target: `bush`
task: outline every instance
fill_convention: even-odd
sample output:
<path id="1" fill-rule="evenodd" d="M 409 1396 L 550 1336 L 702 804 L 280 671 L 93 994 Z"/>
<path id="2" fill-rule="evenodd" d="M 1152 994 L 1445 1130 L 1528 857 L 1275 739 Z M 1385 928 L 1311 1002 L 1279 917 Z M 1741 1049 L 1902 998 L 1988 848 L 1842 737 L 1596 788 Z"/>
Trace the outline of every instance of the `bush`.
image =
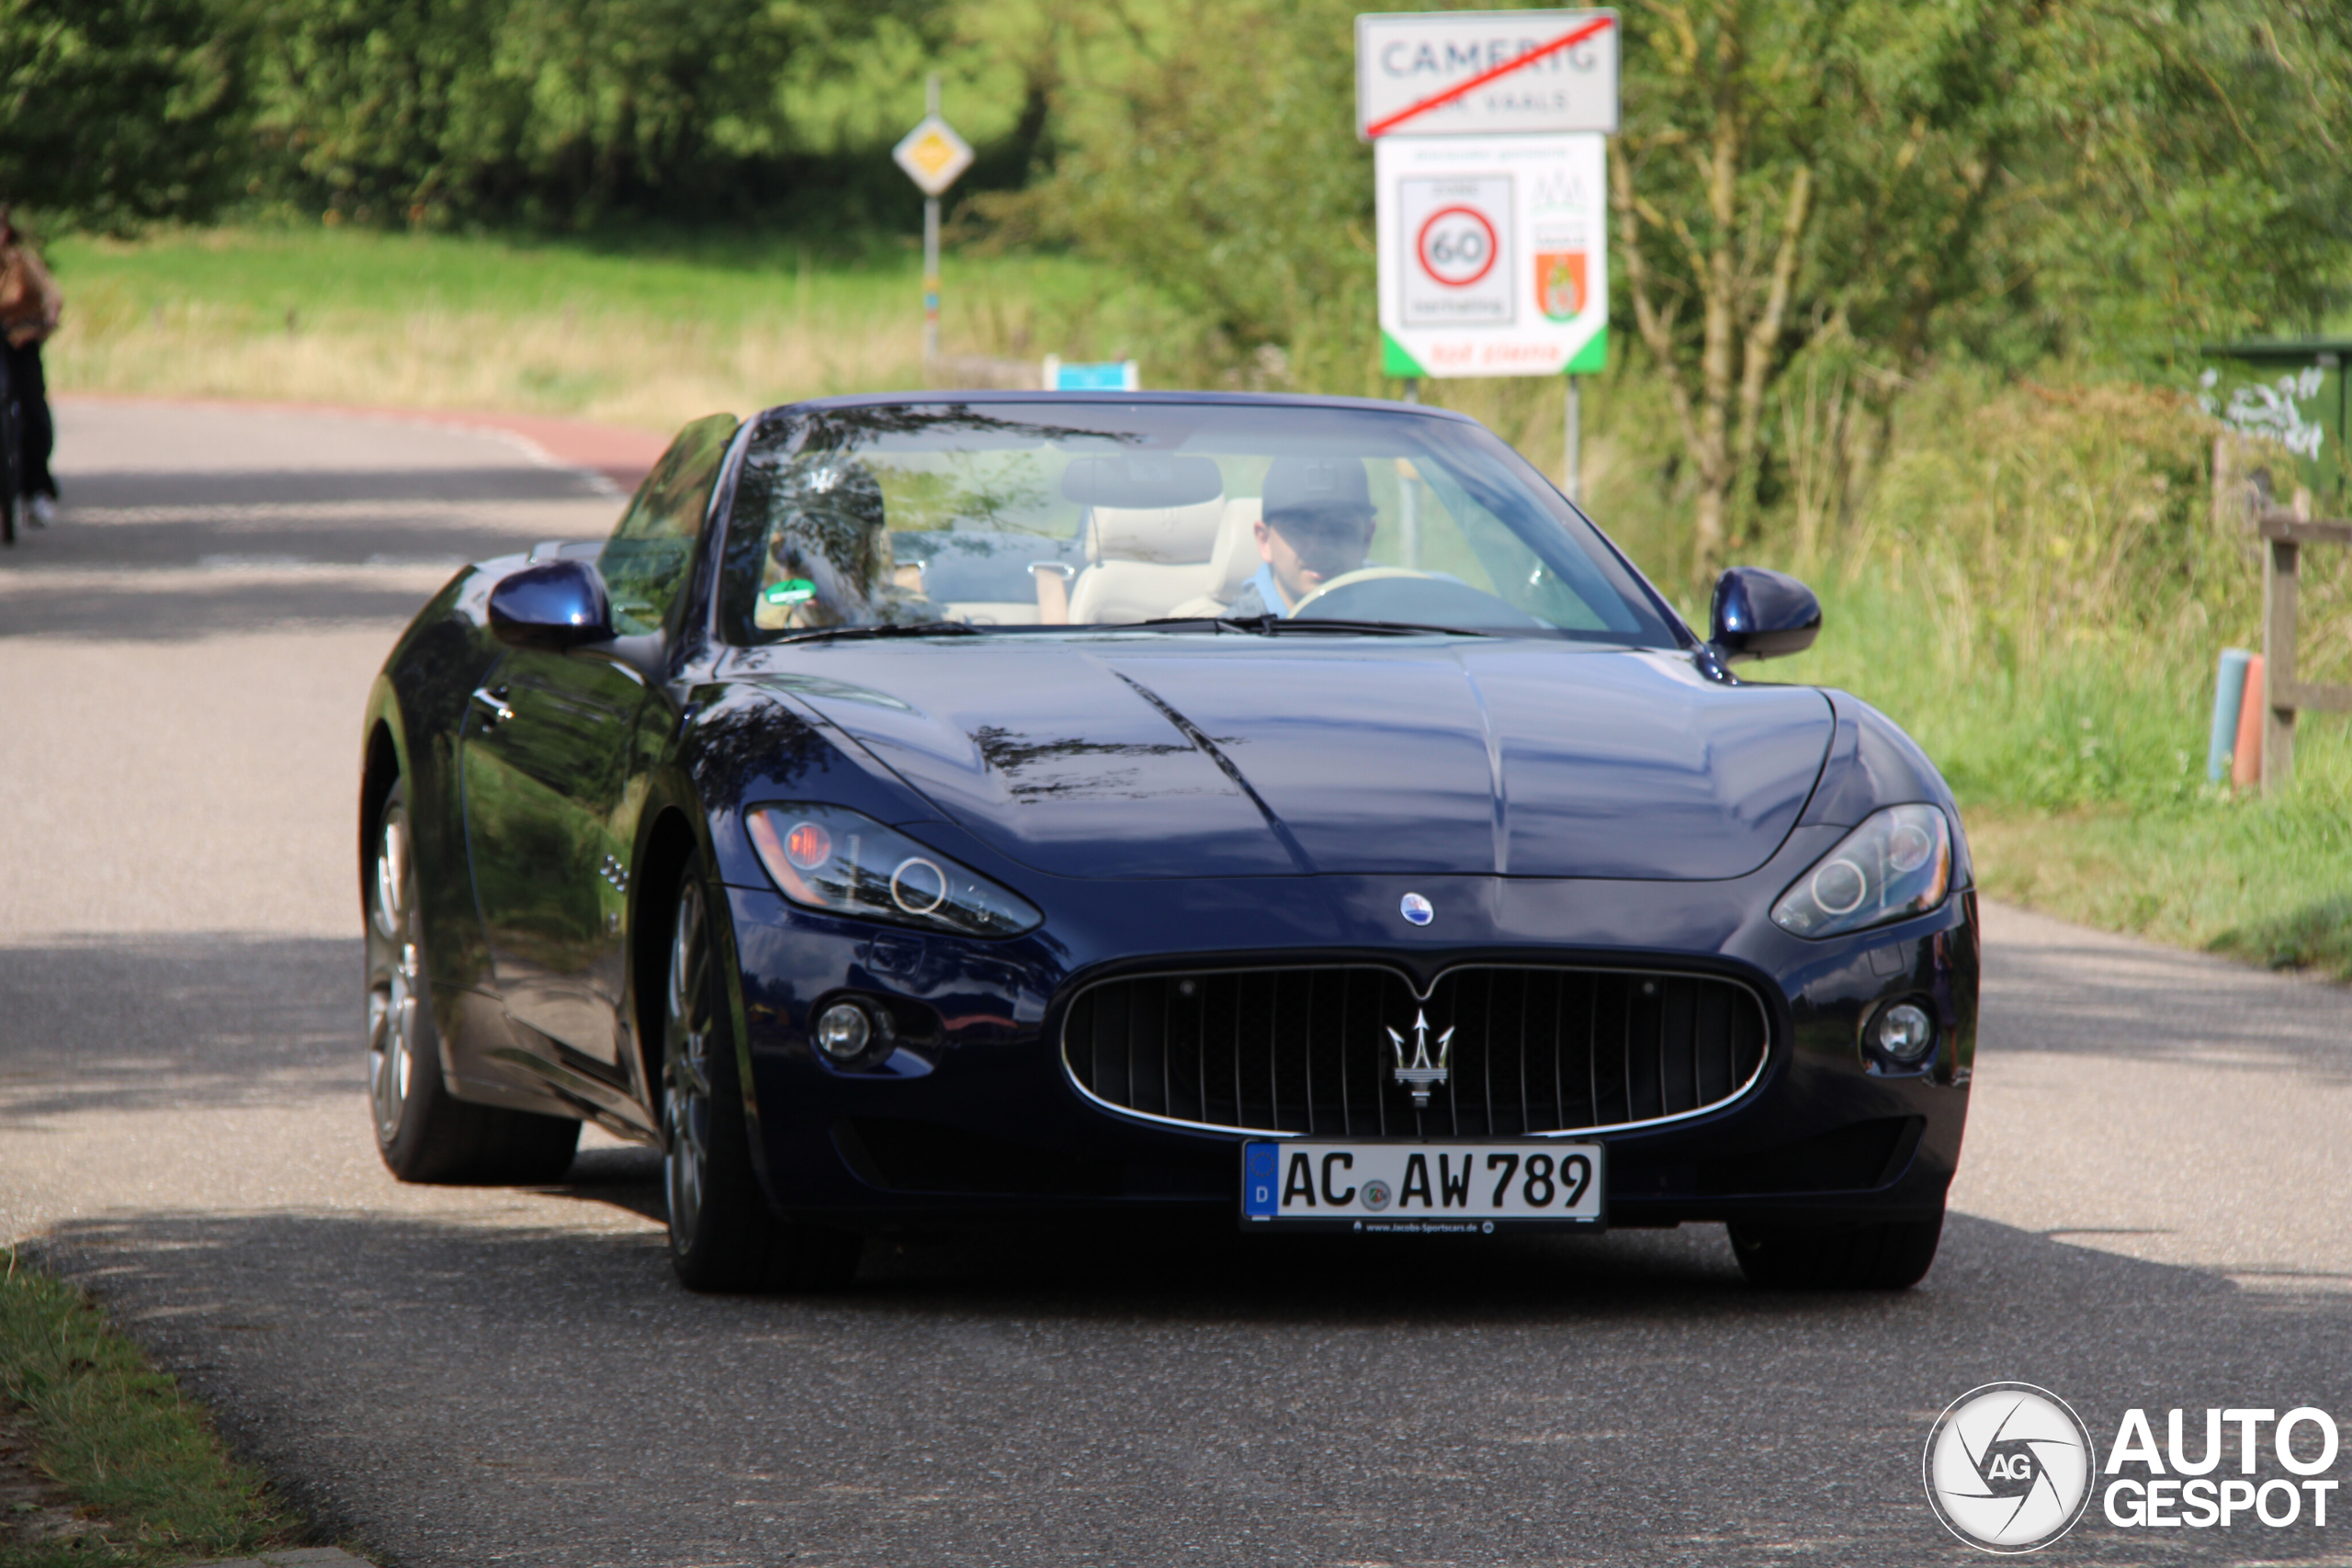
<path id="1" fill-rule="evenodd" d="M 303 207 L 365 222 L 443 226 L 457 221 L 587 224 L 614 212 L 742 219 L 821 169 L 794 126 L 795 100 L 830 68 L 894 28 L 922 46 L 938 8 L 926 0 L 771 6 L 756 0 L 238 0 L 252 17 L 263 180 Z M 900 179 L 873 149 L 874 175 Z"/>

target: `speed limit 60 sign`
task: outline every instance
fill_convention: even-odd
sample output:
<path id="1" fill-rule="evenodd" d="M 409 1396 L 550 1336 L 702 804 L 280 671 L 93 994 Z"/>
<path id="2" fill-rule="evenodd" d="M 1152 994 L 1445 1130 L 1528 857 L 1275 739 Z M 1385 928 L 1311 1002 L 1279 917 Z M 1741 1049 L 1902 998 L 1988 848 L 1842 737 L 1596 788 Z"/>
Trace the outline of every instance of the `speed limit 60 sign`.
<path id="1" fill-rule="evenodd" d="M 1512 227 L 1513 183 L 1508 175 L 1407 177 L 1398 182 L 1399 238 L 1409 249 L 1401 303 L 1403 321 L 1416 325 L 1508 324 L 1513 320 L 1515 302 L 1510 269 L 1502 265 L 1503 237 Z"/>
<path id="2" fill-rule="evenodd" d="M 1544 136 L 1384 138 L 1375 143 L 1380 310 L 1386 375 L 1440 377 L 1547 375 L 1602 369 L 1606 352 L 1605 139 L 1597 133 Z"/>

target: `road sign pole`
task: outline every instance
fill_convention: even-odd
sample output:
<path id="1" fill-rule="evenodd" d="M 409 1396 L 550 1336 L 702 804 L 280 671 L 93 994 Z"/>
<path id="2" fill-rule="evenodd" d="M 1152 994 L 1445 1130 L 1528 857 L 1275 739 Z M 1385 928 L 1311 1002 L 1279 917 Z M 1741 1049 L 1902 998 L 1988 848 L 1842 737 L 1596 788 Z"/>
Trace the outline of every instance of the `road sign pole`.
<path id="1" fill-rule="evenodd" d="M 940 273 L 939 235 L 940 204 L 936 196 L 926 196 L 924 210 L 923 270 L 924 308 L 923 362 L 927 374 L 935 366 L 939 354 Z M 926 77 L 926 117 L 938 117 L 940 110 L 940 76 L 934 73 Z"/>
<path id="2" fill-rule="evenodd" d="M 974 155 L 970 148 L 940 116 L 940 77 L 933 73 L 926 81 L 926 118 L 893 148 L 893 159 L 925 195 L 923 249 L 924 327 L 922 344 L 923 365 L 927 378 L 935 377 L 939 358 L 940 279 L 940 197 L 971 164 Z"/>
<path id="3" fill-rule="evenodd" d="M 1564 492 L 1572 503 L 1581 504 L 1580 376 L 1570 374 L 1567 378 L 1565 418 Z"/>
<path id="4" fill-rule="evenodd" d="M 927 197 L 924 206 L 924 312 L 923 359 L 927 370 L 937 359 L 939 352 L 940 279 L 939 236 L 939 200 L 935 197 Z"/>

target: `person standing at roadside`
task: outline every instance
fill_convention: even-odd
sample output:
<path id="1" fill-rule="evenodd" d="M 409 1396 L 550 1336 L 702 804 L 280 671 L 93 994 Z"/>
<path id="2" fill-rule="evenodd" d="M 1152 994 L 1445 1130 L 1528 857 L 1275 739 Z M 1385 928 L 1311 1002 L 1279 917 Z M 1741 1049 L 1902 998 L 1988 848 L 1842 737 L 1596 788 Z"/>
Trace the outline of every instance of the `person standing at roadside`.
<path id="1" fill-rule="evenodd" d="M 54 427 L 48 403 L 40 351 L 42 343 L 55 331 L 62 316 L 62 298 L 51 276 L 21 231 L 13 225 L 7 208 L 0 205 L 0 333 L 5 333 L 8 393 L 17 405 L 21 457 L 19 478 L 25 514 L 35 526 L 45 526 L 54 517 L 58 491 L 49 462 L 54 446 Z"/>

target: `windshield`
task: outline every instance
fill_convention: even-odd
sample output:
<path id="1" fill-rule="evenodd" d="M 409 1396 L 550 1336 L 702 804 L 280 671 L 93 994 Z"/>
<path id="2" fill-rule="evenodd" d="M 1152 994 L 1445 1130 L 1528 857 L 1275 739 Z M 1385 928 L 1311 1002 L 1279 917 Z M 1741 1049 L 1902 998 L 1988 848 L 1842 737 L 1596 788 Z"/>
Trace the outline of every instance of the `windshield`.
<path id="1" fill-rule="evenodd" d="M 1040 400 L 787 410 L 763 420 L 745 455 L 728 525 L 720 609 L 728 639 L 746 645 L 838 628 L 951 622 L 979 629 L 1240 619 L 1264 628 L 1321 620 L 1671 648 L 1677 640 L 1646 592 L 1603 540 L 1516 454 L 1480 426 L 1410 411 L 1254 404 Z"/>

